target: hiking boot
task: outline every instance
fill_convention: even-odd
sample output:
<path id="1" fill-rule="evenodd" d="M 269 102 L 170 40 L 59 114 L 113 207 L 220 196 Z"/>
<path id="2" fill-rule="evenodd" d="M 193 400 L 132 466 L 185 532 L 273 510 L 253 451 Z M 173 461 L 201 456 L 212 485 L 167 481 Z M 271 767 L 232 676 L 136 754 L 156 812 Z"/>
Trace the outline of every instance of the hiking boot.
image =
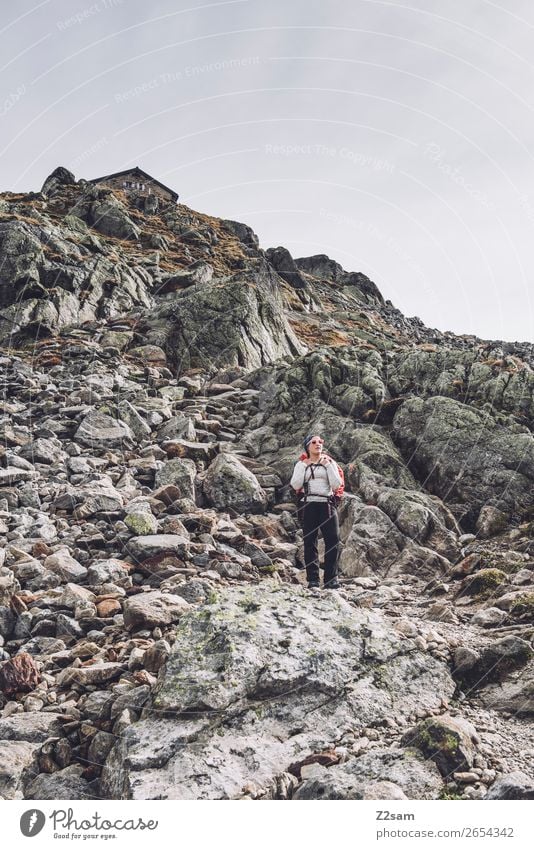
<path id="1" fill-rule="evenodd" d="M 340 584 L 336 577 L 333 579 L 324 584 L 324 589 L 340 589 Z"/>
<path id="2" fill-rule="evenodd" d="M 313 580 L 308 582 L 308 587 L 309 589 L 314 588 L 320 588 L 320 584 L 319 580 Z"/>

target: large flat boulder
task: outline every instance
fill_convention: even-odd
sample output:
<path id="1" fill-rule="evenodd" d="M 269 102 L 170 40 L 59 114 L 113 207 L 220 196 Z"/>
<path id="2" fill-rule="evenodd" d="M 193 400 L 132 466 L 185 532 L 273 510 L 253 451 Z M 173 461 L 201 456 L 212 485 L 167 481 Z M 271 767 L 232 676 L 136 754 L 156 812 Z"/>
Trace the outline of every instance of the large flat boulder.
<path id="1" fill-rule="evenodd" d="M 413 641 L 400 635 L 379 612 L 354 608 L 336 594 L 313 594 L 304 589 L 268 581 L 257 586 L 232 586 L 202 606 L 185 612 L 178 622 L 175 643 L 142 718 L 122 735 L 107 759 L 102 776 L 103 792 L 113 798 L 228 799 L 240 797 L 246 784 L 266 785 L 302 758 L 331 747 L 345 732 L 392 715 L 405 718 L 416 709 L 438 707 L 441 699 L 450 697 L 455 686 L 445 664 L 416 648 Z"/>

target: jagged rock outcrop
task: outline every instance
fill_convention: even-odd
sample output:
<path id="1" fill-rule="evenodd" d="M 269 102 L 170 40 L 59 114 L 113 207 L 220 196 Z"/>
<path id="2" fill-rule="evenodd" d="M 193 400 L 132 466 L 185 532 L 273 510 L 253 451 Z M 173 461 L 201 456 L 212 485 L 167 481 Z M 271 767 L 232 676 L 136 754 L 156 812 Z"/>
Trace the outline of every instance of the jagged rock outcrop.
<path id="1" fill-rule="evenodd" d="M 72 172 L 61 166 L 59 166 L 47 177 L 41 189 L 41 193 L 47 197 L 52 197 L 61 192 L 62 187 L 75 184 L 76 180 Z"/>
<path id="2" fill-rule="evenodd" d="M 282 303 L 274 275 L 264 265 L 246 274 L 240 274 L 228 279 L 216 279 L 206 284 L 194 284 L 150 312 L 141 328 L 149 341 L 164 348 L 179 375 L 190 369 L 199 368 L 211 373 L 225 366 L 239 367 L 247 371 L 287 356 L 302 352 L 303 348 L 283 315 Z"/>

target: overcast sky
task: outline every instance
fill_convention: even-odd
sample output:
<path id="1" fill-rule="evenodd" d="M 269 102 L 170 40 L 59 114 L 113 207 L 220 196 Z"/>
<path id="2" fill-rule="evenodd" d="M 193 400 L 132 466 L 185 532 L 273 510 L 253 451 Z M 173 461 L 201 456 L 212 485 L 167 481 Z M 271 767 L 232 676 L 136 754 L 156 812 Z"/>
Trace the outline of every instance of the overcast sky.
<path id="1" fill-rule="evenodd" d="M 247 222 L 257 231 L 263 248 L 284 244 L 295 257 L 325 252 L 349 270 L 364 271 L 406 315 L 419 315 L 429 326 L 508 340 L 534 340 L 534 56 L 534 5 L 526 0 L 274 0 L 234 0 L 206 3 L 201 0 L 41 0 L 2 4 L 0 19 L 1 81 L 0 190 L 38 190 L 47 174 L 61 163 L 80 177 L 92 178 L 137 164 L 178 191 L 182 202 L 198 210 Z"/>

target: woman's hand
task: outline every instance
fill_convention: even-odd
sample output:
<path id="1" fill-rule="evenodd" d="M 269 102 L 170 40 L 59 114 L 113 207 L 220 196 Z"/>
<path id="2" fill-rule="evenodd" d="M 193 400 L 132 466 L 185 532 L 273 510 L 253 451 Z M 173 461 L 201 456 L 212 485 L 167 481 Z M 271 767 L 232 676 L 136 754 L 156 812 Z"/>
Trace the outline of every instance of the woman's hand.
<path id="1" fill-rule="evenodd" d="M 319 461 L 321 465 L 326 466 L 330 465 L 332 462 L 332 458 L 331 458 L 327 455 L 322 455 Z"/>

